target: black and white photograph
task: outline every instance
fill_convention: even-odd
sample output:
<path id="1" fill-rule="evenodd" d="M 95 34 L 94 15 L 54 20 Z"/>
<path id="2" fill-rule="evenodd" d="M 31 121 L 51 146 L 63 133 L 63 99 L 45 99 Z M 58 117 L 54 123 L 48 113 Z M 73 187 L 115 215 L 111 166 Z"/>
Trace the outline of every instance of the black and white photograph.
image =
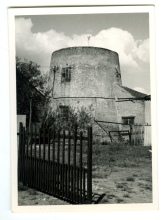
<path id="1" fill-rule="evenodd" d="M 122 209 L 127 207 L 147 209 L 147 205 L 151 209 L 157 206 L 157 192 L 156 155 L 157 151 L 154 119 L 155 95 L 153 88 L 155 83 L 154 44 L 153 22 L 154 8 L 150 6 L 131 6 L 127 7 L 69 7 L 21 9 L 9 9 L 10 53 L 10 60 L 11 66 L 10 73 L 12 101 L 12 143 L 11 158 L 13 167 L 12 174 L 12 202 L 15 210 L 27 208 L 35 210 L 42 207 L 49 207 L 56 211 L 59 207 L 68 209 L 78 207 L 109 208 L 116 207 Z"/>

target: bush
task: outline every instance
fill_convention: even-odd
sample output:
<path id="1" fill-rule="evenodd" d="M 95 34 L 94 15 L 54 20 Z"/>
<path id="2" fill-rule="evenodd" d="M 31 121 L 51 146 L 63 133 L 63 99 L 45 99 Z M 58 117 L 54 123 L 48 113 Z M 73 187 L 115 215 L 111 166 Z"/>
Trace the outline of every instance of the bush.
<path id="1" fill-rule="evenodd" d="M 105 140 L 100 143 L 103 145 L 110 145 L 110 142 L 106 140 Z"/>
<path id="2" fill-rule="evenodd" d="M 87 127 L 92 125 L 92 117 L 91 113 L 87 109 L 83 107 L 81 109 L 71 108 L 73 107 L 68 107 L 68 111 L 66 115 L 62 114 L 61 110 L 58 106 L 57 109 L 53 111 L 51 108 L 48 110 L 47 114 L 44 115 L 42 122 L 42 126 L 45 126 L 48 130 L 49 128 L 53 128 L 56 130 L 68 130 L 72 131 L 76 130 L 86 132 L 84 131 L 88 128 Z"/>

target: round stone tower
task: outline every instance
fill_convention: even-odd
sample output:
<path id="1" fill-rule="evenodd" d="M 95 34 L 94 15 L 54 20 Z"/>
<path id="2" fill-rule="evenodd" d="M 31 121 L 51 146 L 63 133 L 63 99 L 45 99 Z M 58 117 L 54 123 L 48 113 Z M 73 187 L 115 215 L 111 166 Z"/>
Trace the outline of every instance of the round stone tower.
<path id="1" fill-rule="evenodd" d="M 115 104 L 114 84 L 122 85 L 120 68 L 119 61 L 119 57 L 117 53 L 113 51 L 107 49 L 94 47 L 71 47 L 56 51 L 52 53 L 50 68 L 50 85 L 53 89 L 52 96 L 53 94 L 53 107 L 57 107 L 61 105 L 74 107 L 79 108 L 83 106 L 87 108 L 90 108 L 94 115 L 95 119 L 102 120 L 116 121 L 116 117 L 117 112 Z"/>

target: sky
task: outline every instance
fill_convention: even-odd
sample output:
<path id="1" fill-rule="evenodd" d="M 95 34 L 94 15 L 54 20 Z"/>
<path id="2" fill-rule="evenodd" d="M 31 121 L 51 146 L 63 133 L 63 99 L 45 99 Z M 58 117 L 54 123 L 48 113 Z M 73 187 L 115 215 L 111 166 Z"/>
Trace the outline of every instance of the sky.
<path id="1" fill-rule="evenodd" d="M 150 59 L 149 52 L 150 54 L 149 45 L 149 13 L 113 13 L 111 14 L 81 14 L 47 15 L 16 16 L 15 23 L 16 54 L 19 58 L 25 58 L 34 62 L 40 65 L 43 72 L 48 72 L 51 59 L 51 54 L 56 50 L 63 48 L 75 46 L 88 46 L 88 36 L 90 36 L 89 46 L 100 47 L 115 51 L 119 54 L 119 58 L 123 85 L 143 93 L 150 94 Z"/>

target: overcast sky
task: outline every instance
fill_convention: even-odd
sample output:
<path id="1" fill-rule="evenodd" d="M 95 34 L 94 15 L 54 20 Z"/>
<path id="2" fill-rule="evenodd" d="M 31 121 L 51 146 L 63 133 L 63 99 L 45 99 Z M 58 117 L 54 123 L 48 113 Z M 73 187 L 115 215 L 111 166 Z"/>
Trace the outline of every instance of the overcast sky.
<path id="1" fill-rule="evenodd" d="M 150 70 L 149 47 L 149 13 L 118 13 L 116 14 L 102 14 L 58 15 L 44 15 L 22 16 L 16 17 L 16 55 L 21 58 L 25 58 L 38 63 L 43 71 L 49 70 L 50 61 L 52 52 L 59 49 L 74 46 L 88 46 L 87 36 L 91 36 L 89 46 L 103 47 L 118 52 L 119 56 L 123 85 L 145 93 L 150 94 Z"/>

